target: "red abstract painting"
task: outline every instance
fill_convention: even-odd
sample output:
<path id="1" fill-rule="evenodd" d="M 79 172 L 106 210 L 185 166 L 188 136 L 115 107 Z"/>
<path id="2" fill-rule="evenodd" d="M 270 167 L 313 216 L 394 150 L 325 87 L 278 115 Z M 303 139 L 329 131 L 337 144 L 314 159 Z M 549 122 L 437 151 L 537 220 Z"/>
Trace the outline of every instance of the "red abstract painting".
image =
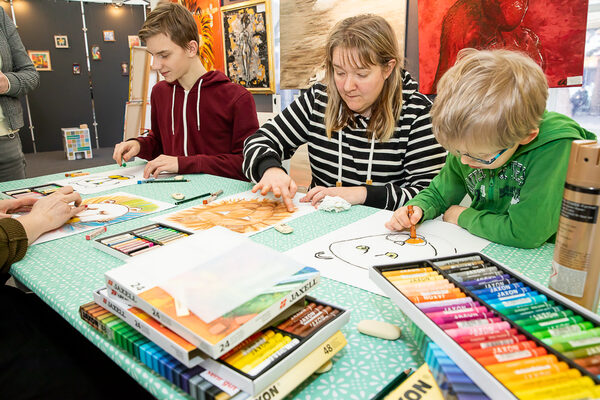
<path id="1" fill-rule="evenodd" d="M 481 49 L 500 48 L 515 49 L 526 53 L 543 67 L 550 87 L 576 86 L 581 84 L 583 68 L 588 0 L 420 0 L 418 8 L 419 22 L 419 69 L 420 91 L 427 94 L 435 93 L 435 85 L 445 71 L 454 64 L 459 49 L 470 47 Z"/>
<path id="2" fill-rule="evenodd" d="M 208 71 L 213 70 L 218 70 L 225 73 L 224 64 L 223 37 L 220 4 L 220 0 L 172 0 L 175 2 L 179 2 L 191 12 L 197 24 L 200 38 L 200 56 L 203 65 Z"/>

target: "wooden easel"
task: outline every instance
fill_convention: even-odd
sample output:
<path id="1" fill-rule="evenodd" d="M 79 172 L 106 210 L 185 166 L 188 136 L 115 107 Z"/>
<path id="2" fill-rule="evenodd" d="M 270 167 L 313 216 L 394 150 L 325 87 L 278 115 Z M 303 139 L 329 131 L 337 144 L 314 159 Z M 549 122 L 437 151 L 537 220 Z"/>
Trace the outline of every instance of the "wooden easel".
<path id="1" fill-rule="evenodd" d="M 136 137 L 146 132 L 149 128 L 147 121 L 148 95 L 152 80 L 152 86 L 157 80 L 159 75 L 155 72 L 151 72 L 150 66 L 151 58 L 145 47 L 135 46 L 130 49 L 130 64 L 129 87 L 128 101 L 126 104 L 123 140 L 125 140 Z"/>

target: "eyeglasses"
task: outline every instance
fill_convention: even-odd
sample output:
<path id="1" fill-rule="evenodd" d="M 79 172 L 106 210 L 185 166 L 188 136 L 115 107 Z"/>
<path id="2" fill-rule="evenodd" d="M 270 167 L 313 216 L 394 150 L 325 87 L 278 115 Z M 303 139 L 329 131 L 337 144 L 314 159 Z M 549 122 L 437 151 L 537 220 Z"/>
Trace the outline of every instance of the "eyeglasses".
<path id="1" fill-rule="evenodd" d="M 481 164 L 488 165 L 489 165 L 495 162 L 502 154 L 506 152 L 509 148 L 508 148 L 501 150 L 498 154 L 491 159 L 490 160 L 486 160 L 475 157 L 472 156 L 466 153 L 461 153 L 460 151 L 456 151 L 459 157 L 463 155 L 476 161 Z"/>

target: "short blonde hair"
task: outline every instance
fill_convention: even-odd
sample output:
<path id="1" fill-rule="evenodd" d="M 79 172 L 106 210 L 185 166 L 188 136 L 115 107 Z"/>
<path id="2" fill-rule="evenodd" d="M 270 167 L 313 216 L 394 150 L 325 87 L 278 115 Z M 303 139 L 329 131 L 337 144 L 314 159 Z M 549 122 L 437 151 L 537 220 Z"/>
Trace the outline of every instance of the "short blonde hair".
<path id="1" fill-rule="evenodd" d="M 355 67 L 378 66 L 385 67 L 392 59 L 397 61 L 390 75 L 386 80 L 378 98 L 371 107 L 371 115 L 367 129 L 367 135 L 373 135 L 381 141 L 387 141 L 393 135 L 402 107 L 402 76 L 401 72 L 403 61 L 398 50 L 397 38 L 390 24 L 382 17 L 371 14 L 363 14 L 347 18 L 337 23 L 329 34 L 326 44 L 325 55 L 325 63 L 328 101 L 325 114 L 325 123 L 327 136 L 331 138 L 332 131 L 338 131 L 347 125 L 354 126 L 354 114 L 340 97 L 335 84 L 333 65 L 333 53 L 336 47 L 346 51 L 347 61 Z M 354 60 L 348 53 L 356 49 L 358 60 Z"/>
<path id="2" fill-rule="evenodd" d="M 169 2 L 164 3 L 159 3 L 157 7 L 148 14 L 147 18 L 137 35 L 144 41 L 151 37 L 159 34 L 163 34 L 168 37 L 176 44 L 185 49 L 189 49 L 189 43 L 194 40 L 200 46 L 199 34 L 197 25 L 190 11 L 180 4 Z"/>
<path id="3" fill-rule="evenodd" d="M 462 146 L 460 150 L 468 151 L 470 145 L 498 149 L 511 147 L 528 136 L 532 130 L 537 129 L 546 106 L 548 94 L 548 84 L 541 67 L 526 55 L 515 51 L 463 49 L 458 54 L 456 63 L 443 75 L 437 86 L 438 94 L 434 101 L 431 111 L 433 132 L 438 142 L 452 153 Z"/>

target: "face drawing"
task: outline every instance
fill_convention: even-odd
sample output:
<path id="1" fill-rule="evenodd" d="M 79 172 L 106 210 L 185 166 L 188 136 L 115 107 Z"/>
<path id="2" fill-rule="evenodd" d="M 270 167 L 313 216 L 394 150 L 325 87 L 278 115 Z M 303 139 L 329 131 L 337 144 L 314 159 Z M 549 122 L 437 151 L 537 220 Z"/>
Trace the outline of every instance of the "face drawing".
<path id="1" fill-rule="evenodd" d="M 441 253 L 457 253 L 456 248 L 444 239 L 433 235 L 422 236 L 416 235 L 424 242 L 414 244 L 407 241 L 411 237 L 407 231 L 387 234 L 369 236 L 338 241 L 330 244 L 328 250 L 317 252 L 314 256 L 319 259 L 326 260 L 338 259 L 346 263 L 359 268 L 368 269 L 375 265 L 385 265 L 398 263 L 408 259 L 417 260 L 434 257 Z"/>
<path id="2" fill-rule="evenodd" d="M 82 187 L 93 187 L 93 188 L 101 186 L 103 187 L 117 185 L 123 181 L 127 181 L 134 178 L 132 175 L 112 175 L 108 176 L 93 178 L 88 178 L 73 182 L 73 183 Z"/>
<path id="3" fill-rule="evenodd" d="M 88 204 L 87 209 L 79 213 L 76 217 L 79 221 L 73 221 L 76 222 L 105 222 L 110 221 L 124 215 L 130 211 L 130 208 L 124 205 L 108 203 L 97 203 L 95 204 Z"/>

